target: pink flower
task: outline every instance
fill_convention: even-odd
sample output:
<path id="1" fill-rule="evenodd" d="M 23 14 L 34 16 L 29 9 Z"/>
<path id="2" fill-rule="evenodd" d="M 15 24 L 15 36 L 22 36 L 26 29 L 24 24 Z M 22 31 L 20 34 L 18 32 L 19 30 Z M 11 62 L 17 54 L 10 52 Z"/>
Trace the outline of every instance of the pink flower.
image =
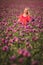
<path id="1" fill-rule="evenodd" d="M 12 31 L 12 27 L 10 27 L 9 26 L 8 31 Z"/>
<path id="2" fill-rule="evenodd" d="M 18 31 L 21 29 L 18 27 L 17 30 Z"/>
<path id="3" fill-rule="evenodd" d="M 43 33 L 43 29 L 39 29 L 41 30 L 39 31 Z"/>
<path id="4" fill-rule="evenodd" d="M 24 59 L 23 58 L 19 58 L 18 61 L 18 62 L 23 63 Z"/>
<path id="5" fill-rule="evenodd" d="M 18 52 L 18 54 L 23 55 L 25 57 L 30 57 L 31 56 L 30 52 L 25 49 L 19 49 Z"/>
<path id="6" fill-rule="evenodd" d="M 40 31 L 36 29 L 32 29 L 32 32 L 36 32 L 36 33 Z"/>
<path id="7" fill-rule="evenodd" d="M 10 34 L 8 34 L 9 37 L 13 37 L 12 36 L 11 32 Z"/>
<path id="8" fill-rule="evenodd" d="M 13 61 L 16 59 L 16 55 L 14 55 L 10 57 L 10 60 Z"/>
<path id="9" fill-rule="evenodd" d="M 38 61 L 32 61 L 32 65 L 38 65 Z"/>
<path id="10" fill-rule="evenodd" d="M 15 64 L 10 64 L 13 65 L 18 65 L 14 63 Z"/>
<path id="11" fill-rule="evenodd" d="M 23 36 L 23 34 L 20 30 L 20 36 Z"/>
<path id="12" fill-rule="evenodd" d="M 40 38 L 37 36 L 33 36 L 32 39 L 34 41 L 36 41 Z"/>
<path id="13" fill-rule="evenodd" d="M 28 49 L 32 49 L 32 46 L 28 45 L 30 46 L 27 46 Z"/>
<path id="14" fill-rule="evenodd" d="M 19 38 L 18 40 L 18 37 L 15 36 L 13 40 L 13 41 L 18 42 Z"/>
<path id="15" fill-rule="evenodd" d="M 31 57 L 31 55 L 29 51 L 25 50 L 23 54 L 24 57 Z"/>
<path id="16" fill-rule="evenodd" d="M 18 31 L 13 29 L 12 31 L 15 33 Z"/>
<path id="17" fill-rule="evenodd" d="M 19 49 L 18 52 L 18 54 L 22 55 L 24 53 L 24 49 Z"/>
<path id="18" fill-rule="evenodd" d="M 26 38 L 21 38 L 21 41 L 24 41 L 25 39 Z"/>
<path id="19" fill-rule="evenodd" d="M 26 42 L 26 46 L 29 46 L 30 42 Z"/>
<path id="20" fill-rule="evenodd" d="M 10 39 L 9 42 L 12 43 L 13 43 L 13 39 Z"/>
<path id="21" fill-rule="evenodd" d="M 8 46 L 3 46 L 2 49 L 4 51 L 8 51 L 9 50 Z"/>
<path id="22" fill-rule="evenodd" d="M 2 40 L 3 44 L 5 41 L 5 39 L 3 37 Z"/>

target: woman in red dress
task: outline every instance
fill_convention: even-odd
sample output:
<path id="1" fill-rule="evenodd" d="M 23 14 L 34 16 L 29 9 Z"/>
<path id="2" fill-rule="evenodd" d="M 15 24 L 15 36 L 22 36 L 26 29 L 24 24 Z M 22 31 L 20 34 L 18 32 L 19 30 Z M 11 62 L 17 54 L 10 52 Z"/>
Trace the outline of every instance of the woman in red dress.
<path id="1" fill-rule="evenodd" d="M 26 22 L 29 22 L 31 20 L 30 13 L 28 8 L 25 8 L 23 14 L 20 15 L 18 21 L 25 25 L 28 23 Z"/>

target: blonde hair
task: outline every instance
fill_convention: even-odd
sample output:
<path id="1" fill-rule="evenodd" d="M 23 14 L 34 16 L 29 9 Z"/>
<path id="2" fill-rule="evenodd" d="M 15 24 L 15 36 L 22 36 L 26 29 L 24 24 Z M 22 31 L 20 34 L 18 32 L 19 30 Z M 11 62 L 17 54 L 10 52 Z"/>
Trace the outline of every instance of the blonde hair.
<path id="1" fill-rule="evenodd" d="M 27 7 L 23 10 L 28 12 L 27 13 L 29 16 L 30 14 L 30 8 Z"/>

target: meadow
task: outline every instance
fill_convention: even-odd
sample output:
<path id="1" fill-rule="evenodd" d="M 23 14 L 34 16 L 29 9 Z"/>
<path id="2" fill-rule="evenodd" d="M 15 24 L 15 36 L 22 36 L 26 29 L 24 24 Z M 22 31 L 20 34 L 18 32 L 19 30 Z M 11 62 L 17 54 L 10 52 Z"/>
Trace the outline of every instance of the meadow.
<path id="1" fill-rule="evenodd" d="M 20 0 L 17 1 L 13 0 L 10 1 L 10 0 L 6 2 L 6 1 L 3 0 L 3 1 L 0 3 L 4 5 L 1 5 L 0 10 L 1 15 L 0 16 L 0 65 L 43 65 L 43 11 L 42 4 L 41 4 L 43 1 L 39 1 L 39 0 L 38 1 L 24 0 L 24 4 L 22 0 L 20 4 Z M 19 19 L 17 17 L 19 16 L 20 12 L 22 12 L 25 7 L 27 7 L 27 5 L 30 9 L 31 16 L 34 18 L 34 21 L 30 21 L 29 24 L 28 22 L 26 26 L 25 26 L 16 20 Z M 4 1 L 5 3 L 6 4 L 3 3 Z"/>

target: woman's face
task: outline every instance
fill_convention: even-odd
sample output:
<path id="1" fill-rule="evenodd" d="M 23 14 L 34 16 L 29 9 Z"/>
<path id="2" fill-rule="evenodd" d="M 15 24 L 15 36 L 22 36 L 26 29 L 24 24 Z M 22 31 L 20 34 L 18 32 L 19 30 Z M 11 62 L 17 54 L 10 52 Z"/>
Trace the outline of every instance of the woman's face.
<path id="1" fill-rule="evenodd" d="M 24 9 L 24 13 L 27 14 L 28 14 L 28 9 Z"/>

